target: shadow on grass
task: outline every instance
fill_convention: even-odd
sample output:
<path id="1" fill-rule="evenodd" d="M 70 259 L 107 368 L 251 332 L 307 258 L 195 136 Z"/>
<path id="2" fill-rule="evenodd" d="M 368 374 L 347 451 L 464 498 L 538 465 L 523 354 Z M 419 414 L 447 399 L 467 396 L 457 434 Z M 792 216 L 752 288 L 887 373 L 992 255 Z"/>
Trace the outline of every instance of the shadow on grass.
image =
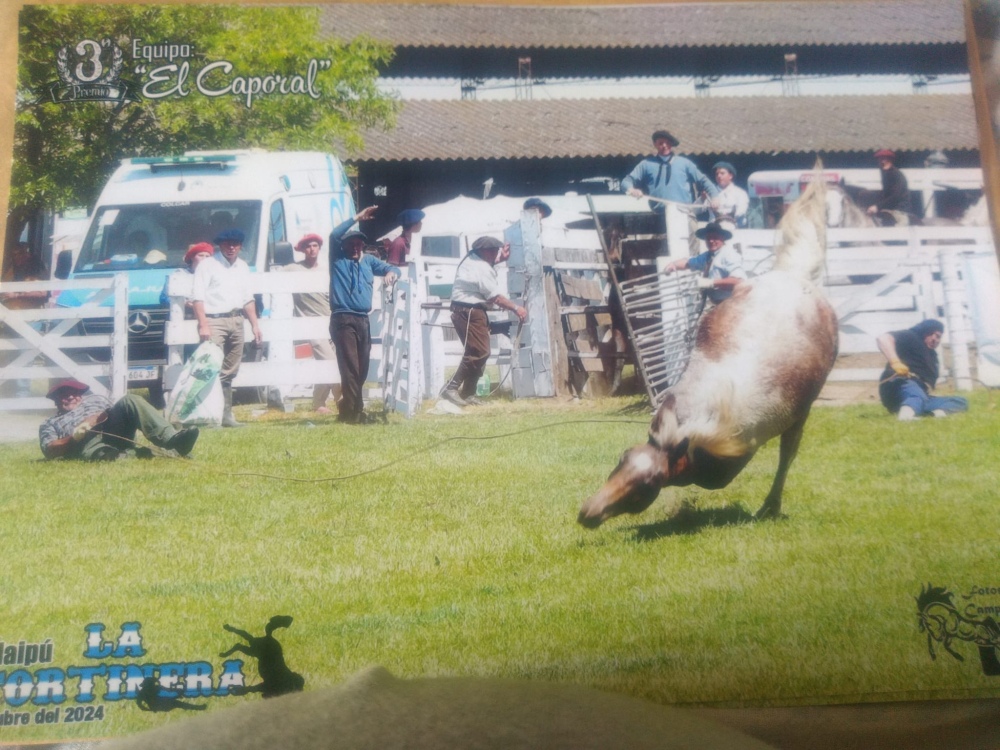
<path id="1" fill-rule="evenodd" d="M 617 416 L 642 416 L 651 420 L 653 411 L 647 398 L 624 406 L 612 412 Z"/>
<path id="2" fill-rule="evenodd" d="M 659 538 L 697 533 L 706 528 L 717 528 L 745 524 L 755 521 L 753 515 L 738 505 L 731 505 L 721 508 L 713 508 L 699 509 L 689 505 L 683 505 L 679 511 L 669 519 L 632 528 L 636 541 L 653 541 Z"/>

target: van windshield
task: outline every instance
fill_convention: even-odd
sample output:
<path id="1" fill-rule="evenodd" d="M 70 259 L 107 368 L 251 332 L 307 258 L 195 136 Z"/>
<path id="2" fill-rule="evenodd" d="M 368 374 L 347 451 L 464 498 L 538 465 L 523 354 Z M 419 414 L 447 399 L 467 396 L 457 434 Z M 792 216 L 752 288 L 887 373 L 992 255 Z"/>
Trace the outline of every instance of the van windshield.
<path id="1" fill-rule="evenodd" d="M 174 269 L 184 267 L 183 257 L 190 245 L 202 241 L 211 242 L 218 233 L 229 228 L 241 229 L 246 236 L 242 256 L 251 266 L 255 263 L 260 222 L 261 201 L 220 201 L 216 202 L 178 202 L 117 206 L 103 206 L 98 209 L 79 255 L 76 272 L 134 268 Z"/>

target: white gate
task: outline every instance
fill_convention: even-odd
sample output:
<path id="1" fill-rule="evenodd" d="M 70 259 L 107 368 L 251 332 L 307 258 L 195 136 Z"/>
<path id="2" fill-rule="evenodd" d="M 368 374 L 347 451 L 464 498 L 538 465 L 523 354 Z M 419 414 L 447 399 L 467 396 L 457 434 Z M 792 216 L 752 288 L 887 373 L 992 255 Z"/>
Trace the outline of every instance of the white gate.
<path id="1" fill-rule="evenodd" d="M 118 273 L 113 276 L 84 280 L 62 280 L 3 283 L 2 294 L 22 292 L 48 292 L 54 299 L 64 290 L 84 290 L 94 292 L 79 307 L 46 307 L 38 309 L 11 310 L 0 301 L 0 322 L 3 326 L 0 345 L 4 364 L 0 368 L 0 384 L 20 380 L 75 378 L 88 385 L 93 392 L 117 400 L 127 391 L 127 344 L 128 274 Z M 0 411 L 51 409 L 52 403 L 40 395 L 22 398 L 0 398 Z M 87 321 L 113 319 L 111 334 L 84 334 Z"/>

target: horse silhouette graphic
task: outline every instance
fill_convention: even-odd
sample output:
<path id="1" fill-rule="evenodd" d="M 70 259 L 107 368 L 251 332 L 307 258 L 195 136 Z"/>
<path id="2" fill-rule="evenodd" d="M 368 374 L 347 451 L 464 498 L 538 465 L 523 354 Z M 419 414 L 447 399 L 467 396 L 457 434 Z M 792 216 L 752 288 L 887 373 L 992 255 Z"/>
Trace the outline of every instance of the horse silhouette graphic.
<path id="1" fill-rule="evenodd" d="M 252 692 L 260 692 L 264 699 L 303 690 L 305 678 L 287 668 L 281 645 L 272 635 L 275 629 L 289 627 L 294 620 L 291 616 L 276 615 L 270 619 L 265 628 L 265 636 L 256 638 L 249 633 L 227 624 L 222 627 L 227 631 L 233 633 L 246 640 L 248 645 L 237 643 L 225 652 L 220 653 L 220 657 L 226 657 L 238 652 L 257 659 L 261 683 L 253 686 L 232 688 L 230 692 L 235 695 L 241 695 Z"/>
<path id="2" fill-rule="evenodd" d="M 987 676 L 1000 676 L 1000 661 L 997 656 L 997 650 L 1000 646 L 1000 624 L 991 616 L 975 619 L 962 614 L 954 605 L 953 594 L 943 587 L 935 587 L 928 584 L 916 599 L 920 631 L 927 633 L 928 650 L 932 659 L 936 659 L 933 641 L 938 641 L 945 650 L 957 660 L 964 661 L 964 657 L 951 647 L 954 640 L 971 642 L 977 646 L 983 672 Z"/>

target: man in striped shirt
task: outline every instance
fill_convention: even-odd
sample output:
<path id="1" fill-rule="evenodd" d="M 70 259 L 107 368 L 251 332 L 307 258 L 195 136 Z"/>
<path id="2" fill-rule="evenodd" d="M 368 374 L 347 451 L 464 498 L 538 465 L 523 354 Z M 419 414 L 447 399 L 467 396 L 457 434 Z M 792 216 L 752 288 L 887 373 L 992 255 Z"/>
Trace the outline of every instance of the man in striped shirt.
<path id="1" fill-rule="evenodd" d="M 126 450 L 135 448 L 135 433 L 140 430 L 154 446 L 176 451 L 181 456 L 189 455 L 200 433 L 196 427 L 178 430 L 163 418 L 148 402 L 137 396 L 127 395 L 114 404 L 106 397 L 90 393 L 88 386 L 74 379 L 67 379 L 56 384 L 46 396 L 56 403 L 57 414 L 43 422 L 39 430 L 40 447 L 46 458 L 81 458 L 85 460 L 115 460 Z"/>

